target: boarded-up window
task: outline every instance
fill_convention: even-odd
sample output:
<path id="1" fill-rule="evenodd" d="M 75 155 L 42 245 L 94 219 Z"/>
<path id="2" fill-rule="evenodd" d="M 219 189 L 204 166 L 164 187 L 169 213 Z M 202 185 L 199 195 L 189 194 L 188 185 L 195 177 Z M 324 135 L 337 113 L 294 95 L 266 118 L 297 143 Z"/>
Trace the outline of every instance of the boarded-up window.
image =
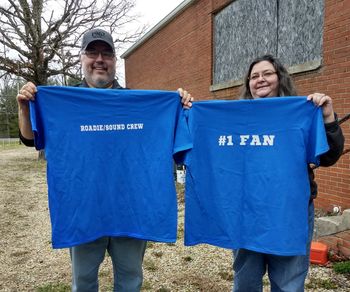
<path id="1" fill-rule="evenodd" d="M 291 1 L 273 0 L 258 1 L 254 0 L 235 0 L 214 16 L 214 30 L 213 85 L 242 79 L 252 60 L 261 55 L 268 53 L 278 57 L 287 67 L 291 67 L 308 63 L 320 63 L 322 58 L 323 17 L 324 9 L 324 0 L 295 0 Z"/>

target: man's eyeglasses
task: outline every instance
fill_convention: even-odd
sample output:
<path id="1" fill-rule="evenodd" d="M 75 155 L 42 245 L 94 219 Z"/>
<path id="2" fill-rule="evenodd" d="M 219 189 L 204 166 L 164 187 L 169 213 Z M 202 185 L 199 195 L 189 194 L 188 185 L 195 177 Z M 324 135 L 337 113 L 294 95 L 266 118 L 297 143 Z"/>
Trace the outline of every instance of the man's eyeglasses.
<path id="1" fill-rule="evenodd" d="M 272 71 L 265 71 L 261 73 L 255 73 L 248 78 L 251 81 L 257 81 L 260 77 L 260 76 L 264 79 L 266 79 L 264 80 L 271 78 L 273 75 L 278 74 L 276 72 Z"/>
<path id="2" fill-rule="evenodd" d="M 116 56 L 115 55 L 113 52 L 109 51 L 103 51 L 91 50 L 87 50 L 83 52 L 87 57 L 93 59 L 97 59 L 100 54 L 101 54 L 102 58 L 107 59 L 112 59 Z"/>

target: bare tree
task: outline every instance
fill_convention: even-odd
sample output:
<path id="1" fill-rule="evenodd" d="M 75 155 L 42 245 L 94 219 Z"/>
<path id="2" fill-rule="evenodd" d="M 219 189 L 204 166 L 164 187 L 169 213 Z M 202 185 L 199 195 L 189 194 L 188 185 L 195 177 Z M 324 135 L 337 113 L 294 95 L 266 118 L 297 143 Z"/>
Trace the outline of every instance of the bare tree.
<path id="1" fill-rule="evenodd" d="M 135 4 L 135 0 L 60 0 L 56 1 L 48 0 L 1 0 L 0 7 L 0 70 L 5 72 L 1 75 L 9 74 L 21 77 L 38 85 L 47 83 L 50 78 L 60 76 L 75 78 L 79 77 L 78 58 L 81 37 L 84 32 L 94 27 L 104 28 L 112 34 L 117 48 L 122 44 L 134 42 L 147 28 L 142 27 L 133 32 L 126 32 L 125 26 L 137 20 L 137 16 L 131 14 Z"/>

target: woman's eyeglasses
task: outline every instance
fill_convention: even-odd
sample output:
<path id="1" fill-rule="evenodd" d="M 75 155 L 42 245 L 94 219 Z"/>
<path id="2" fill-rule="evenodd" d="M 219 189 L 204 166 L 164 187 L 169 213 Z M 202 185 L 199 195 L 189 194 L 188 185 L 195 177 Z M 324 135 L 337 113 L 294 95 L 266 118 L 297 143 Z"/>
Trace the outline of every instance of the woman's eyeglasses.
<path id="1" fill-rule="evenodd" d="M 256 81 L 261 77 L 265 80 L 270 78 L 277 73 L 273 71 L 265 71 L 261 73 L 255 73 L 248 78 L 251 81 Z"/>

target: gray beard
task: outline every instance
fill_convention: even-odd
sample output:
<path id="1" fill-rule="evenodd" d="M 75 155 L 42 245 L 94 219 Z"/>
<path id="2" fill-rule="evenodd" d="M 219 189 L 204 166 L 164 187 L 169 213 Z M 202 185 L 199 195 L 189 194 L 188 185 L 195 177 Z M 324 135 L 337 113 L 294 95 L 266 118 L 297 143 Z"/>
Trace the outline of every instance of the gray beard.
<path id="1" fill-rule="evenodd" d="M 96 88 L 105 88 L 109 86 L 110 86 L 113 81 L 113 80 L 106 81 L 108 80 L 94 79 L 96 80 L 92 80 L 94 85 L 95 85 Z"/>
<path id="2" fill-rule="evenodd" d="M 114 74 L 111 75 L 114 77 L 108 80 L 97 78 L 90 78 L 92 77 L 88 75 L 90 74 L 86 74 L 85 70 L 83 68 L 83 74 L 88 84 L 93 84 L 95 88 L 105 88 L 111 85 L 113 82 L 115 74 L 115 71 L 113 72 Z"/>

